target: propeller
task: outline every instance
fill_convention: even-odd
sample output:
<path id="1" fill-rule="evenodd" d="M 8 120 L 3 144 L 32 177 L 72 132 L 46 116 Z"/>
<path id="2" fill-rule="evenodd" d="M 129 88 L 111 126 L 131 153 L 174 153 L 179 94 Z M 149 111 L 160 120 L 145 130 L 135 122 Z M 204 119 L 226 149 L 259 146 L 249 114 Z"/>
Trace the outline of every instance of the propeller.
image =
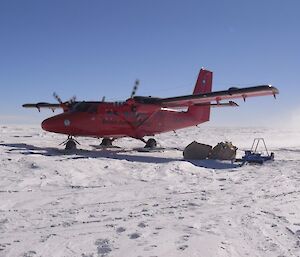
<path id="1" fill-rule="evenodd" d="M 53 94 L 53 95 L 56 100 L 61 104 L 65 104 L 68 105 L 74 103 L 76 101 L 76 97 L 75 95 L 68 100 L 69 101 L 63 102 L 59 96 L 55 91 Z"/>
<path id="2" fill-rule="evenodd" d="M 63 103 L 61 99 L 55 91 L 53 94 L 53 96 L 60 104 L 64 104 Z"/>
<path id="3" fill-rule="evenodd" d="M 132 91 L 130 98 L 133 98 L 135 95 L 137 90 L 140 83 L 141 82 L 137 79 L 135 82 L 135 84 Z"/>
<path id="4" fill-rule="evenodd" d="M 72 103 L 74 103 L 76 100 L 76 96 L 75 95 L 67 102 Z"/>

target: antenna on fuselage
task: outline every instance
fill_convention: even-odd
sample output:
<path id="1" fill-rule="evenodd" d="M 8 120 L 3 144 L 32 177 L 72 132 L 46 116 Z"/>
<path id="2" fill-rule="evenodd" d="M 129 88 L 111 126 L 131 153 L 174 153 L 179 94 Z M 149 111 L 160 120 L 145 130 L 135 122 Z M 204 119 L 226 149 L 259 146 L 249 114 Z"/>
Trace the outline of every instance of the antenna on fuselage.
<path id="1" fill-rule="evenodd" d="M 140 83 L 141 82 L 137 79 L 135 82 L 132 92 L 130 98 L 133 98 L 135 95 L 137 90 Z"/>

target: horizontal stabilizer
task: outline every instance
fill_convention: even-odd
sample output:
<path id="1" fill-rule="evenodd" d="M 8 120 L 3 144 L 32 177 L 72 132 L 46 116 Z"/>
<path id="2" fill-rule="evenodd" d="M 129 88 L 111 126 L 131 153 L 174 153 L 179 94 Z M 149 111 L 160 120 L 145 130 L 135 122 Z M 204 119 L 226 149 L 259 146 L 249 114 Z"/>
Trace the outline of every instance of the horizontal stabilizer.
<path id="1" fill-rule="evenodd" d="M 209 103 L 197 104 L 194 106 L 204 106 L 219 107 L 238 107 L 239 105 L 233 101 L 228 101 L 230 102 L 222 103 Z"/>

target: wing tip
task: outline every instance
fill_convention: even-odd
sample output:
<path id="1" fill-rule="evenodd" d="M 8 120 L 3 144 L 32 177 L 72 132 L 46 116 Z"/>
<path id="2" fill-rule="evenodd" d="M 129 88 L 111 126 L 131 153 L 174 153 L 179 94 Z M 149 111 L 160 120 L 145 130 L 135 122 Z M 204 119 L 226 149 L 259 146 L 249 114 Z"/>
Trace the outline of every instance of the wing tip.
<path id="1" fill-rule="evenodd" d="M 271 85 L 268 85 L 271 90 L 272 90 L 273 94 L 279 94 L 279 92 L 278 88 L 275 87 Z"/>

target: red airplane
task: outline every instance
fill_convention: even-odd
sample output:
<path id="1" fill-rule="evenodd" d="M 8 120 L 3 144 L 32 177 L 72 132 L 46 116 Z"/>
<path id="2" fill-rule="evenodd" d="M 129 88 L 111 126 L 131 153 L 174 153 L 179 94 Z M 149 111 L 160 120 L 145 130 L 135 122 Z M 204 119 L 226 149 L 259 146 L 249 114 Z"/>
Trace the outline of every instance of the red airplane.
<path id="1" fill-rule="evenodd" d="M 82 136 L 99 138 L 103 138 L 101 145 L 106 147 L 111 145 L 113 140 L 123 137 L 130 137 L 141 140 L 146 143 L 145 147 L 150 148 L 156 147 L 156 143 L 155 139 L 151 138 L 146 142 L 144 137 L 197 125 L 209 121 L 211 107 L 238 106 L 235 102 L 227 100 L 238 98 L 243 98 L 244 102 L 248 97 L 271 95 L 275 96 L 279 93 L 278 89 L 270 85 L 265 85 L 243 88 L 232 87 L 227 90 L 212 92 L 212 84 L 213 72 L 203 69 L 201 69 L 192 95 L 188 95 L 166 98 L 162 98 L 139 96 L 135 96 L 135 92 L 137 88 L 138 82 L 137 81 L 130 98 L 123 102 L 87 101 L 75 101 L 74 98 L 66 102 L 62 102 L 58 96 L 54 94 L 59 103 L 55 104 L 49 103 L 23 104 L 24 108 L 36 108 L 40 111 L 41 108 L 46 108 L 54 110 L 58 108 L 63 108 L 63 113 L 51 117 L 43 121 L 41 126 L 46 131 L 68 135 L 68 139 L 64 142 L 67 149 L 75 149 L 77 141 L 72 137 Z"/>

